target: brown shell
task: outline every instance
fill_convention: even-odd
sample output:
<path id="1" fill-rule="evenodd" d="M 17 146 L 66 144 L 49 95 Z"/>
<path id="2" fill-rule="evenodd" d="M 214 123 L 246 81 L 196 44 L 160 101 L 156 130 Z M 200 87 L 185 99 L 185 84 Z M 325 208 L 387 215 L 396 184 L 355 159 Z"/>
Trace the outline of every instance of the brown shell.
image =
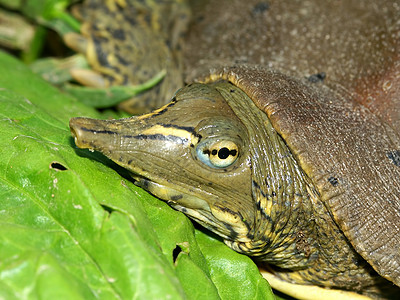
<path id="1" fill-rule="evenodd" d="M 400 91 L 399 32 L 400 6 L 394 1 L 383 1 L 378 4 L 365 1 L 327 1 L 321 6 L 319 1 L 272 1 L 261 7 L 258 1 L 229 1 L 230 5 L 222 4 L 218 7 L 205 6 L 204 11 L 197 11 L 197 18 L 203 20 L 194 25 L 188 39 L 186 54 L 187 78 L 193 78 L 208 70 L 213 70 L 207 80 L 227 79 L 245 91 L 261 109 L 267 113 L 277 131 L 281 134 L 305 171 L 317 187 L 322 199 L 330 210 L 334 218 L 355 248 L 375 269 L 379 274 L 400 286 Z M 254 27 L 242 25 L 252 21 Z"/>
<path id="2" fill-rule="evenodd" d="M 395 127 L 396 131 L 400 131 L 400 107 L 392 99 L 399 98 L 400 88 L 400 26 L 398 22 L 400 18 L 400 6 L 396 0 L 368 1 L 351 0 L 343 1 L 332 0 L 324 1 L 323 5 L 317 0 L 268 1 L 250 0 L 221 0 L 219 6 L 213 5 L 213 0 L 205 6 L 203 1 L 193 9 L 193 23 L 184 44 L 185 75 L 187 83 L 211 70 L 234 65 L 250 65 L 267 67 L 300 78 L 307 78 L 316 81 L 326 76 L 323 82 L 337 90 L 344 89 L 357 101 L 365 105 Z"/>
<path id="3" fill-rule="evenodd" d="M 384 277 L 400 286 L 400 136 L 391 127 L 363 105 L 321 87 L 316 88 L 282 74 L 261 69 L 243 67 L 224 70 L 213 77 L 227 79 L 245 91 L 254 100 L 258 107 L 267 113 L 275 128 L 282 136 L 302 167 L 317 187 L 322 199 L 330 209 L 334 218 L 357 251 Z"/>

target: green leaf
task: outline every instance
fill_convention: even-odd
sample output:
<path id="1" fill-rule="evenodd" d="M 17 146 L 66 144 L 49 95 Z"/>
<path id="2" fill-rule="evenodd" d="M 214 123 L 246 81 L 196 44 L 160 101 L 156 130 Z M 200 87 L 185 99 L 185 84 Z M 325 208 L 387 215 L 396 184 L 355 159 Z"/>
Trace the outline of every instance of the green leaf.
<path id="1" fill-rule="evenodd" d="M 128 182 L 121 184 L 121 177 L 102 164 L 87 158 L 78 156 L 72 147 L 67 126 L 39 109 L 27 99 L 3 89 L 0 93 L 0 112 L 1 154 L 2 159 L 0 180 L 1 188 L 1 230 L 15 228 L 2 233 L 0 245 L 1 261 L 5 261 L 10 269 L 7 273 L 14 275 L 6 279 L 2 270 L 0 275 L 16 294 L 24 289 L 20 284 L 33 287 L 27 298 L 43 295 L 53 288 L 54 294 L 58 291 L 68 291 L 67 297 L 72 298 L 75 292 L 85 299 L 95 297 L 131 298 L 135 295 L 161 299 L 169 295 L 175 299 L 183 298 L 184 294 L 173 268 L 166 258 L 160 254 L 157 238 L 148 229 L 151 225 L 139 204 L 140 198 L 132 199 L 132 184 Z M 110 201 L 114 199 L 122 199 L 135 209 L 130 215 L 120 212 L 109 213 L 98 203 Z M 54 285 L 41 283 L 42 271 L 49 268 L 59 276 L 54 276 Z M 18 270 L 27 257 L 29 269 L 16 277 L 14 267 Z M 46 259 L 40 258 L 40 253 L 46 254 Z M 76 287 L 71 290 L 70 283 Z M 57 272 L 62 268 L 66 272 Z M 71 276 L 76 282 L 70 281 Z M 93 178 L 93 174 L 100 175 Z"/>
<path id="2" fill-rule="evenodd" d="M 3 72 L 3 76 L 0 76 L 0 87 L 4 87 L 9 89 L 22 96 L 28 97 L 30 102 L 34 103 L 39 108 L 58 119 L 62 121 L 64 128 L 68 123 L 70 118 L 74 116 L 85 116 L 97 118 L 102 117 L 99 113 L 83 104 L 74 98 L 62 93 L 56 88 L 48 84 L 43 79 L 36 75 L 25 65 L 21 63 L 16 59 L 0 51 L 0 65 Z"/>
<path id="3" fill-rule="evenodd" d="M 80 23 L 67 12 L 67 7 L 75 1 L 71 0 L 31 0 L 27 1 L 15 0 L 0 0 L 0 4 L 12 9 L 19 11 L 24 15 L 32 19 L 57 31 L 61 35 L 72 31 L 76 32 L 80 30 Z"/>
<path id="4" fill-rule="evenodd" d="M 216 285 L 222 299 L 275 299 L 270 286 L 259 274 L 257 267 L 250 259 L 250 258 L 235 252 L 220 241 L 212 237 L 210 233 L 206 234 L 200 231 L 196 231 L 196 238 L 211 270 L 211 278 Z"/>
<path id="5" fill-rule="evenodd" d="M 191 222 L 186 217 L 132 184 L 127 178 L 128 174 L 100 155 L 76 148 L 69 132 L 68 121 L 71 116 L 83 116 L 100 117 L 99 113 L 52 87 L 22 64 L 4 53 L 0 53 L 0 64 L 5 75 L 0 77 L 0 206 L 0 299 L 132 299 L 268 299 L 269 290 L 255 266 L 248 258 L 233 252 L 220 242 L 195 230 Z M 234 276 L 236 271 L 242 275 Z"/>
<path id="6" fill-rule="evenodd" d="M 74 0 L 31 0 L 27 1 L 15 0 L 0 0 L 0 4 L 10 10 L 0 9 L 0 13 L 2 21 L 0 24 L 0 44 L 5 47 L 12 49 L 22 50 L 21 55 L 21 59 L 26 63 L 32 63 L 40 54 L 43 48 L 48 29 L 52 29 L 62 36 L 70 32 L 80 32 L 80 24 L 66 9 Z"/>

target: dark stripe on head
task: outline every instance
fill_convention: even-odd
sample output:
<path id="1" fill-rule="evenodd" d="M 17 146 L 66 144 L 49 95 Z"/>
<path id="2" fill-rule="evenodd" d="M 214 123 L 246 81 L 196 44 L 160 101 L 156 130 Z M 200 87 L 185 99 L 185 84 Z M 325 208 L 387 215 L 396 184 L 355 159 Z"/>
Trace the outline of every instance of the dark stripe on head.
<path id="1" fill-rule="evenodd" d="M 121 135 L 122 138 L 126 138 L 129 139 L 129 138 L 141 140 L 156 140 L 167 141 L 180 144 L 184 144 L 188 143 L 188 139 L 177 136 L 171 135 L 154 134 L 146 135 L 140 134 L 138 135 Z M 114 135 L 119 133 L 113 131 L 107 130 L 97 130 L 84 127 L 79 128 L 83 131 L 89 132 L 97 134 L 105 134 Z"/>
<path id="2" fill-rule="evenodd" d="M 97 134 L 111 134 L 113 135 L 118 133 L 113 131 L 107 130 L 100 130 L 92 129 L 84 127 L 80 127 L 79 129 L 83 131 L 89 132 Z"/>

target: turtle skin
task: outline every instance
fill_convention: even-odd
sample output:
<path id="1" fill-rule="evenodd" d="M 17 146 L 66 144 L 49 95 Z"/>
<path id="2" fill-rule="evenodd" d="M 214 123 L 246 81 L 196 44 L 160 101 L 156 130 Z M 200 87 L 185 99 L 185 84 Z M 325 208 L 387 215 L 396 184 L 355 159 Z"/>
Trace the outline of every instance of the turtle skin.
<path id="1" fill-rule="evenodd" d="M 193 20 L 184 44 L 184 76 L 187 82 L 198 81 L 203 83 L 189 85 L 177 92 L 169 104 L 149 114 L 122 120 L 104 121 L 81 118 L 71 119 L 70 126 L 78 147 L 97 150 L 131 171 L 138 184 L 222 237 L 231 248 L 271 265 L 278 277 L 291 282 L 355 291 L 376 298 L 392 299 L 399 294 L 400 278 L 400 154 L 400 120 L 399 7 L 394 1 L 384 1 L 378 5 L 357 1 L 328 1 L 321 6 L 315 1 L 264 2 L 252 1 L 228 1 L 217 7 L 211 2 L 192 3 Z"/>

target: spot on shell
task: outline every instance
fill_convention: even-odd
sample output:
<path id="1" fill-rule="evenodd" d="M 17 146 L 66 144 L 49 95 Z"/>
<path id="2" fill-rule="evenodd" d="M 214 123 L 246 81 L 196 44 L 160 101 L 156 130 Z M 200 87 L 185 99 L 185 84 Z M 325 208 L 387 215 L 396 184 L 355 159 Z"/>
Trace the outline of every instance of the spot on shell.
<path id="1" fill-rule="evenodd" d="M 336 187 L 339 183 L 338 179 L 332 176 L 328 178 L 328 182 L 333 186 Z"/>
<path id="2" fill-rule="evenodd" d="M 253 7 L 252 12 L 253 15 L 259 15 L 263 13 L 269 9 L 269 4 L 266 2 L 259 2 Z"/>
<path id="3" fill-rule="evenodd" d="M 319 72 L 321 73 L 314 74 L 308 77 L 307 80 L 312 83 L 314 83 L 323 82 L 326 77 L 326 73 L 324 72 Z"/>
<path id="4" fill-rule="evenodd" d="M 392 82 L 389 80 L 387 81 L 385 81 L 382 86 L 383 91 L 386 93 L 390 90 L 392 86 Z"/>
<path id="5" fill-rule="evenodd" d="M 393 164 L 399 167 L 400 167 L 400 150 L 396 150 L 394 151 L 388 151 L 386 154 L 386 156 L 390 159 Z"/>

